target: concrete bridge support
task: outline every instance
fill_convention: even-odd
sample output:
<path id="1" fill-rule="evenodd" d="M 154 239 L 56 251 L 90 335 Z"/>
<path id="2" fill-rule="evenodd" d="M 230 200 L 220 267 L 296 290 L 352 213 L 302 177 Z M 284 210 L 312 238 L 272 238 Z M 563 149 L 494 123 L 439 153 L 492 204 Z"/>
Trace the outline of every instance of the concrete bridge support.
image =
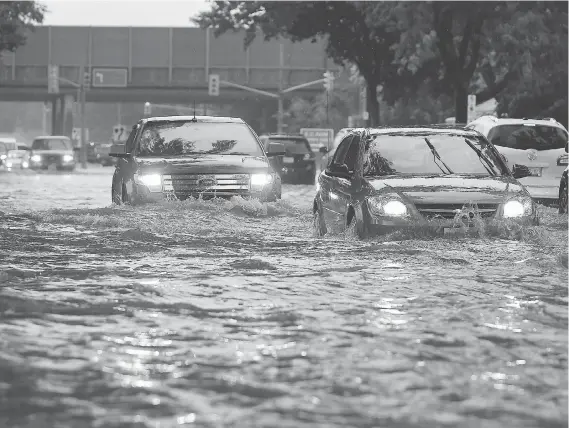
<path id="1" fill-rule="evenodd" d="M 71 138 L 74 125 L 73 122 L 73 113 L 74 97 L 71 95 L 59 95 L 51 98 L 51 135 L 64 135 Z"/>

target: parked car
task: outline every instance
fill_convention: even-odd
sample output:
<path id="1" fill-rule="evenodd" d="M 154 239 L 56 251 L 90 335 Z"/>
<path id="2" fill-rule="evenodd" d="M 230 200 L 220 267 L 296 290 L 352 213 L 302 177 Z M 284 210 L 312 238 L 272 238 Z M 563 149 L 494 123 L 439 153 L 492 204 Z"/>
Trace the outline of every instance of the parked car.
<path id="1" fill-rule="evenodd" d="M 520 170 L 514 176 L 504 163 L 496 148 L 477 132 L 447 127 L 390 128 L 355 130 L 348 133 L 340 143 L 329 166 L 319 177 L 313 207 L 315 231 L 319 235 L 351 229 L 361 238 L 404 228 L 431 227 L 444 234 L 452 234 L 459 230 L 479 230 L 482 224 L 492 227 L 494 220 L 507 219 L 524 224 L 538 224 L 538 216 L 535 203 L 526 189 L 516 180 L 529 172 Z"/>
<path id="2" fill-rule="evenodd" d="M 101 143 L 95 147 L 94 153 L 95 153 L 96 162 L 104 166 L 112 166 L 116 164 L 116 158 L 110 156 L 110 151 L 113 144 L 111 143 Z"/>
<path id="3" fill-rule="evenodd" d="M 52 167 L 61 170 L 73 171 L 76 166 L 76 162 L 74 153 L 77 149 L 73 147 L 71 140 L 66 136 L 38 136 L 33 140 L 30 151 L 26 160 L 29 162 L 29 168 L 34 170 L 43 169 L 48 169 Z"/>
<path id="4" fill-rule="evenodd" d="M 285 155 L 283 144 L 271 143 L 265 152 L 259 139 L 249 125 L 239 118 L 200 116 L 196 117 L 172 116 L 141 119 L 134 127 L 126 143 L 113 145 L 110 155 L 118 158 L 112 182 L 112 202 L 118 204 L 157 201 L 167 198 L 184 199 L 201 197 L 205 199 L 217 197 L 230 198 L 234 196 L 259 199 L 263 201 L 274 201 L 281 198 L 281 179 L 269 163 L 269 157 Z"/>
<path id="5" fill-rule="evenodd" d="M 559 182 L 563 172 L 567 166 L 567 155 L 564 150 L 568 140 L 568 132 L 560 123 L 553 119 L 546 119 L 540 120 L 528 119 L 499 118 L 492 116 L 483 116 L 468 124 L 466 128 L 478 131 L 496 147 L 503 156 L 511 171 L 518 168 L 528 168 L 530 172 L 529 176 L 519 180 L 527 189 L 534 199 L 545 204 L 554 204 L 558 202 L 559 194 Z"/>
<path id="6" fill-rule="evenodd" d="M 279 160 L 278 169 L 280 166 L 280 174 L 283 181 L 293 183 L 314 184 L 316 172 L 316 157 L 307 139 L 303 135 L 297 134 L 266 134 L 259 137 L 265 147 L 271 143 L 279 143 L 284 146 L 285 154 L 283 158 Z"/>
<path id="7" fill-rule="evenodd" d="M 5 163 L 9 152 L 17 149 L 17 142 L 15 138 L 7 137 L 1 137 L 0 140 L 0 166 L 5 166 Z"/>
<path id="8" fill-rule="evenodd" d="M 86 150 L 87 162 L 90 163 L 98 163 L 97 152 L 97 148 L 99 144 L 100 143 L 93 142 L 89 142 L 87 145 Z"/>

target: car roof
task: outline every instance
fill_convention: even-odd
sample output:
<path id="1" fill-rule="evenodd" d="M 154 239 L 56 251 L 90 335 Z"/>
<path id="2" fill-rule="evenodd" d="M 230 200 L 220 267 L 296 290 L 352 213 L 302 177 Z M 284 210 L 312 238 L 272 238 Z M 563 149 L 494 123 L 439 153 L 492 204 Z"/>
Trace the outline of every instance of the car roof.
<path id="1" fill-rule="evenodd" d="M 399 126 L 375 128 L 368 128 L 370 135 L 400 134 L 404 135 L 407 134 L 409 135 L 428 132 L 442 134 L 456 134 L 479 137 L 480 135 L 477 131 L 466 129 L 459 125 L 448 125 L 431 125 L 403 126 Z"/>
<path id="2" fill-rule="evenodd" d="M 34 140 L 41 139 L 66 139 L 70 140 L 71 139 L 67 136 L 61 135 L 51 135 L 47 136 L 38 136 L 34 138 Z"/>
<path id="3" fill-rule="evenodd" d="M 245 123 L 242 118 L 229 117 L 207 116 L 195 116 L 173 116 L 155 117 L 151 117 L 143 119 L 142 120 L 143 123 L 162 121 L 191 121 L 195 119 L 197 122 L 216 123 Z"/>
<path id="4" fill-rule="evenodd" d="M 556 120 L 552 118 L 539 119 L 521 118 L 511 118 L 491 116 L 483 116 L 471 122 L 471 123 L 482 122 L 491 122 L 497 125 L 514 125 L 528 123 L 537 124 L 547 126 L 551 126 L 563 128 L 563 126 Z"/>
<path id="5" fill-rule="evenodd" d="M 266 134 L 259 135 L 261 136 L 259 137 L 277 138 L 284 138 L 282 139 L 289 138 L 302 139 L 306 139 L 305 135 L 299 134 L 295 134 L 275 133 L 270 133 Z"/>

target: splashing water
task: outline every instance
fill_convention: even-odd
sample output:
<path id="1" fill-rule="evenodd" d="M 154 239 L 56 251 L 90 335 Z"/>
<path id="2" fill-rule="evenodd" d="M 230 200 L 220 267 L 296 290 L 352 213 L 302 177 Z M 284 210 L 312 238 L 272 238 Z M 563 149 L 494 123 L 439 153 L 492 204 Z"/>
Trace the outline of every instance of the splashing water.
<path id="1" fill-rule="evenodd" d="M 495 234 L 438 237 L 425 231 L 405 231 L 362 241 L 345 234 L 316 238 L 311 234 L 313 186 L 284 186 L 282 200 L 273 204 L 241 199 L 173 202 L 133 207 L 110 207 L 110 170 L 93 168 L 76 174 L 0 174 L 0 406 L 0 426 L 21 427 L 71 426 L 75 427 L 274 426 L 401 426 L 412 427 L 469 426 L 505 427 L 567 426 L 567 217 L 540 206 L 541 225 L 523 228 L 504 222 Z"/>

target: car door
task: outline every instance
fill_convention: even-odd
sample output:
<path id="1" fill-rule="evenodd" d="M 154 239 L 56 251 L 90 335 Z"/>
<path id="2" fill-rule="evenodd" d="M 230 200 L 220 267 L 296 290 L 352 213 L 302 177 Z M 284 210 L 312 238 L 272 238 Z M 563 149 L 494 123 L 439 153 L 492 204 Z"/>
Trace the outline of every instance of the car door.
<path id="1" fill-rule="evenodd" d="M 350 144 L 354 136 L 352 135 L 347 135 L 340 143 L 335 153 L 326 170 L 319 176 L 319 184 L 320 188 L 319 192 L 320 196 L 320 204 L 322 208 L 322 215 L 329 230 L 338 231 L 340 222 L 337 211 L 338 207 L 337 205 L 338 193 L 337 188 L 339 184 L 338 177 L 335 177 L 329 174 L 330 168 L 334 165 L 339 165 L 343 164 L 345 156 L 350 146 Z"/>
<path id="2" fill-rule="evenodd" d="M 325 173 L 327 183 L 325 209 L 324 216 L 327 225 L 336 231 L 341 231 L 345 229 L 347 212 L 352 200 L 352 182 L 350 178 L 334 176 Z M 341 143 L 331 163 L 331 168 L 334 165 L 345 165 L 352 176 L 354 173 L 360 139 L 359 135 L 350 135 Z"/>

